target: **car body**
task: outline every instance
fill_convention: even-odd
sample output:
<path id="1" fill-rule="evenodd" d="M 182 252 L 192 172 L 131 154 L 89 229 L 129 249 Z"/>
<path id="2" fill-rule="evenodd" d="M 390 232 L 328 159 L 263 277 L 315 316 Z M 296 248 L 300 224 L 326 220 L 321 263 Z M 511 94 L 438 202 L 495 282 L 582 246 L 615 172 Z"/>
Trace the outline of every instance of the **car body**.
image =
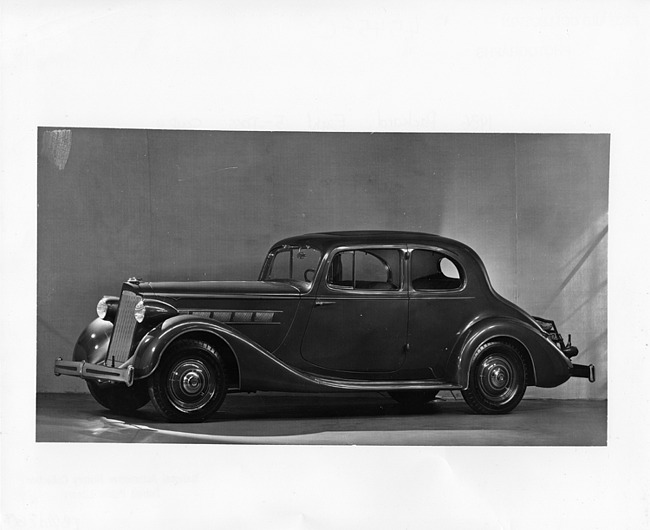
<path id="1" fill-rule="evenodd" d="M 282 391 L 287 392 L 323 392 L 364 391 L 387 392 L 402 404 L 411 405 L 431 401 L 439 390 L 459 390 L 472 409 L 479 413 L 502 413 L 514 410 L 528 386 L 555 387 L 576 376 L 595 380 L 594 367 L 572 363 L 578 348 L 564 341 L 553 321 L 532 316 L 494 292 L 481 258 L 465 244 L 439 236 L 417 232 L 359 231 L 316 233 L 283 239 L 271 247 L 257 281 L 145 282 L 134 278 L 124 283 L 119 297 L 107 296 L 98 302 L 98 317 L 80 334 L 71 361 L 56 359 L 55 374 L 83 377 L 97 402 L 116 412 L 129 413 L 152 400 L 156 409 L 169 421 L 201 421 L 216 412 L 228 392 Z"/>

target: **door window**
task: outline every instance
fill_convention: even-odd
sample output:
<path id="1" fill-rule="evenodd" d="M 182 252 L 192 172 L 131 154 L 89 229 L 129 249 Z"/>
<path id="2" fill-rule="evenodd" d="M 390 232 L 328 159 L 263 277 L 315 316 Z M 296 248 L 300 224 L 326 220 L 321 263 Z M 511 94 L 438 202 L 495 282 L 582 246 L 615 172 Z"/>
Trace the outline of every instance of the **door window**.
<path id="1" fill-rule="evenodd" d="M 365 249 L 361 250 L 351 250 L 339 252 L 333 258 L 328 273 L 328 284 L 336 288 L 387 291 L 398 290 L 401 284 L 400 264 L 401 260 L 400 251 L 396 249 Z"/>

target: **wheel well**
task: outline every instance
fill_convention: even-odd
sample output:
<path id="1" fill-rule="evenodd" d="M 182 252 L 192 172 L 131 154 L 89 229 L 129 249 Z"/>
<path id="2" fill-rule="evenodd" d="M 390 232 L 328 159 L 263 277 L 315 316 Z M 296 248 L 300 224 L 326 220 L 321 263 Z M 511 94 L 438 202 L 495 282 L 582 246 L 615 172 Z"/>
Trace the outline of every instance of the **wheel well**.
<path id="1" fill-rule="evenodd" d="M 238 389 L 240 385 L 240 376 L 238 363 L 233 351 L 227 342 L 222 338 L 212 333 L 211 332 L 192 332 L 180 335 L 176 340 L 194 339 L 206 342 L 215 348 L 221 356 L 224 364 L 226 380 L 228 389 Z"/>
<path id="2" fill-rule="evenodd" d="M 498 336 L 489 338 L 489 342 L 495 341 L 507 343 L 519 352 L 526 366 L 526 384 L 529 386 L 535 386 L 535 372 L 530 354 L 527 348 L 519 341 L 511 337 L 503 336 Z"/>

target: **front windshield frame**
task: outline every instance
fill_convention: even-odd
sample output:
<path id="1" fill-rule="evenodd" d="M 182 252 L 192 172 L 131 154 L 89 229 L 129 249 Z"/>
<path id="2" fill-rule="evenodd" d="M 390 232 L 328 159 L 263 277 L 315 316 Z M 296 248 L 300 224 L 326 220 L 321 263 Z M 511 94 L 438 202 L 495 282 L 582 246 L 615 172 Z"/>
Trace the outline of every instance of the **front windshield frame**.
<path id="1" fill-rule="evenodd" d="M 302 289 L 307 290 L 311 289 L 314 283 L 323 258 L 323 252 L 318 248 L 304 244 L 285 244 L 271 249 L 268 253 L 259 276 L 260 281 L 267 281 L 287 283 L 298 286 Z M 279 277 L 273 277 L 272 273 L 275 262 L 279 255 L 289 252 L 289 274 Z M 307 251 L 314 256 L 307 263 L 309 267 L 297 267 L 296 259 L 300 259 L 299 254 Z M 306 270 L 313 270 L 310 280 L 305 277 Z"/>

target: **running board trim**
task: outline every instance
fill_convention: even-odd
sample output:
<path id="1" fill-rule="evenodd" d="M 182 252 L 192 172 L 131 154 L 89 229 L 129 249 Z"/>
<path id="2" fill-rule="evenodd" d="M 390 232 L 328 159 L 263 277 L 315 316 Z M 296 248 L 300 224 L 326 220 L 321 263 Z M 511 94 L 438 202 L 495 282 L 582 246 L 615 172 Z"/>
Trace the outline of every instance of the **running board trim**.
<path id="1" fill-rule="evenodd" d="M 321 377 L 309 374 L 311 379 L 320 385 L 335 388 L 350 390 L 385 391 L 392 390 L 461 390 L 461 386 L 437 380 L 401 381 L 373 381 L 345 380 Z"/>

